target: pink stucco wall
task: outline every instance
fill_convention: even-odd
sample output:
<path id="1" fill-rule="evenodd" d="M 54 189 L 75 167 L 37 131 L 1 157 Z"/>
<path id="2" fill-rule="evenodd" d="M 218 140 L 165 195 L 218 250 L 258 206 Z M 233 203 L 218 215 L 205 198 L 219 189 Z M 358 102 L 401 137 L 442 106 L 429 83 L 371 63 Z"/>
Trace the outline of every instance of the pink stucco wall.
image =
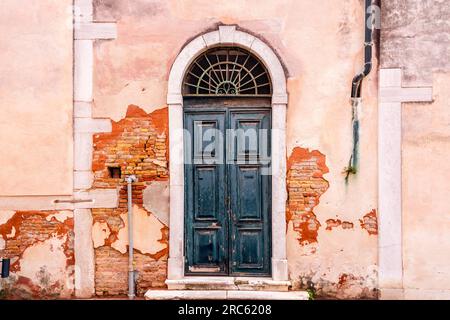
<path id="1" fill-rule="evenodd" d="M 71 1 L 4 0 L 0 12 L 0 27 L 1 31 L 0 50 L 1 69 L 0 74 L 0 94 L 1 98 L 0 117 L 0 196 L 13 195 L 63 195 L 72 193 L 72 147 L 72 60 L 72 18 Z"/>
<path id="2" fill-rule="evenodd" d="M 94 116 L 110 118 L 117 121 L 123 118 L 130 104 L 136 105 L 148 112 L 164 107 L 167 91 L 167 80 L 172 63 L 183 46 L 194 36 L 216 28 L 218 24 L 232 24 L 263 39 L 275 50 L 286 68 L 289 97 L 287 128 L 287 150 L 289 158 L 295 147 L 318 151 L 324 155 L 329 172 L 323 175 L 329 186 L 313 209 L 319 223 L 317 242 L 308 244 L 298 242 L 300 236 L 290 221 L 287 229 L 289 272 L 295 288 L 304 287 L 311 281 L 321 293 L 341 297 L 374 297 L 377 278 L 377 236 L 360 226 L 364 216 L 377 208 L 376 191 L 376 135 L 377 73 L 372 73 L 364 84 L 364 103 L 361 109 L 360 154 L 360 170 L 346 182 L 343 172 L 351 154 L 352 144 L 350 91 L 352 78 L 362 68 L 363 20 L 363 8 L 360 0 L 324 1 L 320 6 L 310 1 L 227 1 L 222 2 L 200 1 L 124 1 L 96 0 L 95 5 L 95 18 L 99 21 L 117 21 L 119 39 L 95 43 Z M 338 227 L 327 230 L 327 222 L 330 218 L 353 223 L 353 228 L 346 229 Z"/>
<path id="3" fill-rule="evenodd" d="M 94 0 L 95 20 L 117 22 L 118 39 L 94 43 L 94 93 L 93 116 L 112 119 L 112 133 L 94 135 L 94 188 L 114 188 L 117 183 L 106 177 L 105 161 L 123 151 L 118 160 L 127 159 L 127 151 L 150 157 L 149 164 L 141 173 L 149 178 L 136 193 L 135 218 L 141 223 L 135 231 L 138 267 L 142 271 L 138 291 L 164 286 L 167 255 L 168 186 L 167 119 L 166 96 L 169 71 L 178 53 L 189 40 L 220 25 L 233 25 L 262 39 L 276 52 L 285 67 L 289 97 L 287 121 L 288 205 L 286 234 L 289 273 L 294 289 L 313 288 L 318 294 L 341 298 L 375 298 L 377 294 L 377 213 L 377 124 L 378 68 L 403 68 L 406 86 L 433 85 L 434 102 L 403 104 L 403 282 L 407 297 L 435 296 L 437 291 L 450 298 L 448 222 L 449 164 L 449 100 L 448 87 L 450 68 L 444 57 L 448 51 L 447 28 L 440 22 L 450 16 L 447 6 L 440 0 L 432 7 L 421 1 L 392 0 L 383 7 L 384 17 L 380 52 L 375 45 L 374 70 L 364 82 L 362 104 L 360 108 L 360 165 L 347 181 L 343 173 L 352 151 L 352 116 L 349 96 L 352 78 L 362 68 L 363 20 L 363 0 L 325 0 L 320 2 L 292 0 L 271 1 L 141 0 Z M 72 121 L 73 59 L 72 0 L 3 0 L 0 12 L 0 58 L 2 62 L 0 76 L 0 196 L 70 195 L 73 190 L 73 138 Z M 28 297 L 50 293 L 71 298 L 74 284 L 73 211 L 22 211 L 5 209 L 0 212 L 0 254 L 14 257 L 12 284 Z M 122 189 L 120 210 L 98 208 L 93 211 L 93 245 L 96 251 L 96 294 L 126 292 L 127 241 L 124 194 Z M 303 170 L 315 172 L 308 185 L 312 190 L 305 205 L 296 203 L 298 175 Z M 131 145 L 127 132 L 132 127 L 135 141 L 143 137 L 153 143 Z M 110 277 L 112 271 L 121 276 Z"/>
<path id="4" fill-rule="evenodd" d="M 450 116 L 449 93 L 450 65 L 448 57 L 450 45 L 448 35 L 450 28 L 446 22 L 450 16 L 450 8 L 445 1 L 435 1 L 431 2 L 416 0 L 407 1 L 395 0 L 384 4 L 382 13 L 381 54 L 381 68 L 402 68 L 404 73 L 403 82 L 405 86 L 433 86 L 433 103 L 410 103 L 402 105 L 403 143 L 402 147 L 403 227 L 404 286 L 406 298 L 450 298 L 450 272 L 448 266 L 450 259 L 450 244 L 448 235 L 450 231 L 448 195 L 450 191 L 450 169 L 449 165 L 450 151 Z"/>

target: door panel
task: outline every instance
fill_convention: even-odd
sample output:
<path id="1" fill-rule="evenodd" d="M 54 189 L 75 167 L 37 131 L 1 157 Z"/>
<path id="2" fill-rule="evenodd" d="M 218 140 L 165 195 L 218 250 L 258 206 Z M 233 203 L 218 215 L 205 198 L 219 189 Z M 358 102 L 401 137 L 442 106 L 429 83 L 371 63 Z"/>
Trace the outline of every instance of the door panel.
<path id="1" fill-rule="evenodd" d="M 190 138 L 186 133 L 185 148 L 185 210 L 186 274 L 228 274 L 228 252 L 227 221 L 228 217 L 225 202 L 226 193 L 225 168 L 223 156 L 224 143 L 220 140 L 225 128 L 225 112 L 197 112 L 193 113 L 185 112 L 184 120 L 186 129 L 190 134 Z"/>
<path id="2" fill-rule="evenodd" d="M 270 142 L 270 133 L 271 123 L 270 110 L 230 110 L 230 128 L 234 130 L 234 134 L 229 134 L 229 151 L 228 156 L 231 156 L 234 160 L 264 164 L 268 165 L 270 161 L 271 147 Z"/>
<path id="3" fill-rule="evenodd" d="M 193 247 L 198 249 L 193 251 L 194 253 L 193 265 L 189 267 L 189 271 L 194 272 L 220 272 L 221 268 L 220 267 L 220 241 L 220 234 L 219 229 L 214 229 L 210 227 L 203 228 L 199 227 L 194 227 L 193 237 L 194 235 Z"/>
<path id="4" fill-rule="evenodd" d="M 271 177 L 268 173 L 267 169 L 270 164 L 270 110 L 230 110 L 230 128 L 236 130 L 236 134 L 228 142 L 228 150 L 231 150 L 226 154 L 234 157 L 228 164 L 228 185 L 230 196 L 230 207 L 231 211 L 230 234 L 232 240 L 230 244 L 231 254 L 231 260 L 230 273 L 234 275 L 266 275 L 270 273 L 270 245 Z"/>
<path id="5" fill-rule="evenodd" d="M 259 221 L 261 218 L 261 181 L 258 166 L 239 166 L 236 168 L 237 172 L 237 182 L 236 186 L 239 197 L 237 200 L 237 210 L 236 215 L 238 220 L 255 220 Z"/>
<path id="6" fill-rule="evenodd" d="M 194 207 L 195 220 L 217 220 L 220 214 L 218 205 L 219 201 L 219 194 L 218 190 L 220 185 L 218 184 L 220 169 L 216 166 L 200 166 L 198 165 L 193 167 L 194 169 L 194 180 L 193 184 L 195 188 L 194 193 L 194 201 L 195 209 Z"/>
<path id="7" fill-rule="evenodd" d="M 256 270 L 264 271 L 264 252 L 263 247 L 264 247 L 262 233 L 261 227 L 252 226 L 252 228 L 246 227 L 241 227 L 236 235 L 236 244 L 238 248 L 239 253 L 236 257 L 237 261 L 235 269 L 238 269 L 241 273 L 244 272 L 255 273 Z"/>
<path id="8" fill-rule="evenodd" d="M 210 275 L 263 276 L 270 275 L 271 245 L 271 181 L 270 171 L 271 149 L 270 143 L 271 113 L 269 108 L 235 103 L 207 103 L 203 100 L 201 104 L 194 107 L 187 105 L 184 111 L 184 127 L 190 133 L 185 135 L 185 266 L 186 275 Z"/>

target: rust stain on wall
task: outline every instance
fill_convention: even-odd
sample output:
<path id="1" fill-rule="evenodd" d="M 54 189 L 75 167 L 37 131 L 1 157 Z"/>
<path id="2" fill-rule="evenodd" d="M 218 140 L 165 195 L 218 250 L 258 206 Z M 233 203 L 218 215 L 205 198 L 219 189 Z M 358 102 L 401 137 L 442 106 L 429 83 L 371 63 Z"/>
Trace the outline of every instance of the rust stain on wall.
<path id="1" fill-rule="evenodd" d="M 313 211 L 313 210 L 319 203 L 319 199 L 324 192 L 328 189 L 329 185 L 328 181 L 323 178 L 323 175 L 329 172 L 326 162 L 326 156 L 316 150 L 310 151 L 304 148 L 296 147 L 289 158 L 287 164 L 287 180 L 288 202 L 286 216 L 287 222 L 292 221 L 293 223 L 294 231 L 298 232 L 299 236 L 298 240 L 301 245 L 305 245 L 317 242 L 318 230 L 321 225 Z"/>
<path id="2" fill-rule="evenodd" d="M 143 192 L 151 181 L 167 181 L 169 177 L 168 164 L 169 159 L 168 148 L 168 107 L 159 109 L 151 113 L 147 113 L 136 105 L 130 105 L 127 110 L 126 117 L 117 122 L 112 122 L 112 132 L 94 135 L 93 169 L 94 175 L 93 188 L 119 188 L 119 203 L 118 208 L 110 209 L 92 209 L 94 223 L 106 223 L 110 232 L 103 246 L 95 249 L 96 263 L 96 272 L 95 276 L 96 288 L 96 294 L 105 296 L 110 295 L 125 294 L 127 286 L 127 255 L 120 252 L 110 246 L 119 239 L 119 231 L 126 226 L 121 217 L 127 212 L 127 191 L 124 177 L 133 174 L 137 176 L 138 180 L 133 186 L 133 203 L 151 215 L 143 206 Z M 164 225 L 161 229 L 162 238 L 157 241 L 165 245 L 163 249 L 155 253 L 143 253 L 135 248 L 136 266 L 138 273 L 137 285 L 143 293 L 148 288 L 164 286 L 168 248 L 168 227 Z M 111 177 L 109 168 L 120 168 L 121 177 Z"/>
<path id="3" fill-rule="evenodd" d="M 361 228 L 365 229 L 369 234 L 370 235 L 377 235 L 378 233 L 378 229 L 377 216 L 376 209 L 374 209 L 367 213 L 362 219 L 358 220 L 360 221 Z"/>

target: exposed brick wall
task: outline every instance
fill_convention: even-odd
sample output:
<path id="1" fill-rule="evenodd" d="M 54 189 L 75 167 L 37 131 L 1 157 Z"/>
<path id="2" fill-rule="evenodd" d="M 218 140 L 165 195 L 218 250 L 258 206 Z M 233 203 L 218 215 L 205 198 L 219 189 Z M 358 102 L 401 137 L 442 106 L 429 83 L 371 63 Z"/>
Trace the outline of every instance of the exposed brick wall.
<path id="1" fill-rule="evenodd" d="M 95 249 L 96 269 L 95 275 L 96 295 L 121 295 L 127 293 L 128 259 L 128 254 L 124 254 L 112 248 L 111 244 L 118 239 L 119 230 L 124 227 L 124 222 L 120 216 L 127 212 L 127 192 L 124 178 L 128 175 L 133 174 L 137 176 L 138 180 L 133 186 L 133 202 L 143 209 L 143 191 L 151 181 L 160 180 L 168 180 L 168 117 L 167 108 L 160 109 L 148 114 L 136 106 L 130 104 L 125 118 L 117 122 L 113 122 L 111 133 L 99 134 L 94 136 L 93 170 L 94 174 L 93 188 L 120 188 L 118 209 L 92 209 L 94 222 L 106 222 L 110 231 L 110 235 L 103 246 Z M 161 231 L 163 236 L 160 242 L 165 243 L 166 247 L 162 250 L 154 254 L 143 254 L 135 250 L 135 263 L 138 274 L 137 279 L 137 286 L 138 294 L 143 294 L 148 288 L 163 288 L 166 276 L 168 245 L 168 229 L 165 225 Z M 107 167 L 121 167 L 121 178 L 111 178 Z"/>
<path id="2" fill-rule="evenodd" d="M 327 225 L 326 230 L 331 231 L 335 228 L 341 227 L 343 229 L 353 229 L 354 227 L 354 223 L 347 221 L 342 221 L 339 219 L 329 219 L 325 221 Z"/>
<path id="3" fill-rule="evenodd" d="M 359 220 L 360 222 L 361 228 L 365 229 L 369 234 L 370 235 L 377 235 L 378 233 L 378 225 L 377 214 L 375 208 L 368 213 L 361 219 Z"/>
<path id="4" fill-rule="evenodd" d="M 288 198 L 286 218 L 288 224 L 291 223 L 294 231 L 298 234 L 297 238 L 300 246 L 308 253 L 304 257 L 309 261 L 297 269 L 299 277 L 292 277 L 293 289 L 312 290 L 319 296 L 323 298 L 344 299 L 353 298 L 376 299 L 377 293 L 374 283 L 377 274 L 368 268 L 364 273 L 359 272 L 356 268 L 350 272 L 344 267 L 337 264 L 325 272 L 319 265 L 327 263 L 319 253 L 320 248 L 331 248 L 326 238 L 320 245 L 318 237 L 319 228 L 323 227 L 327 233 L 347 231 L 349 235 L 354 235 L 355 228 L 359 228 L 357 221 L 349 221 L 333 218 L 319 221 L 314 212 L 315 207 L 319 204 L 320 197 L 329 189 L 329 183 L 323 176 L 330 171 L 326 164 L 326 156 L 319 151 L 296 147 L 288 159 L 287 168 L 287 180 Z M 360 220 L 360 226 L 372 235 L 376 228 L 376 220 L 375 209 Z M 338 273 L 338 280 L 329 273 Z M 335 254 L 345 254 L 342 250 Z M 327 258 L 332 256 L 327 254 Z"/>
<path id="5" fill-rule="evenodd" d="M 10 298 L 39 298 L 58 297 L 62 294 L 66 296 L 72 294 L 72 288 L 67 288 L 67 282 L 73 281 L 69 279 L 73 275 L 74 269 L 74 252 L 73 243 L 74 239 L 72 211 L 17 211 L 8 221 L 0 226 L 0 236 L 5 242 L 4 250 L 0 250 L 0 256 L 10 258 L 11 260 L 11 276 L 5 284 L 2 294 Z M 57 275 L 49 273 L 46 268 L 45 259 L 50 259 L 54 258 L 53 254 L 57 248 L 50 245 L 44 261 L 33 261 L 33 259 L 23 257 L 25 251 L 53 238 L 61 240 L 59 249 L 63 251 L 65 258 L 62 262 L 65 269 L 64 274 L 58 275 L 60 278 L 56 279 Z M 29 269 L 31 264 L 35 264 L 35 268 L 40 270 L 30 277 L 26 277 L 22 275 L 24 262 Z"/>
<path id="6" fill-rule="evenodd" d="M 296 147 L 289 158 L 287 166 L 287 179 L 288 201 L 286 217 L 287 223 L 292 220 L 294 229 L 299 235 L 299 241 L 301 245 L 317 242 L 318 229 L 322 226 L 317 219 L 313 211 L 314 207 L 318 205 L 320 196 L 328 189 L 329 183 L 323 178 L 323 174 L 327 173 L 328 169 L 325 163 L 325 156 L 318 151 L 310 151 L 307 149 Z"/>
<path id="7" fill-rule="evenodd" d="M 0 226 L 0 236 L 3 236 L 6 241 L 5 249 L 0 252 L 4 256 L 16 260 L 11 267 L 12 271 L 20 270 L 20 261 L 15 259 L 20 257 L 24 250 L 37 242 L 47 240 L 53 235 L 62 236 L 69 235 L 70 242 L 73 240 L 73 219 L 69 218 L 63 224 L 54 217 L 47 219 L 47 217 L 58 213 L 58 211 L 19 211 L 5 224 Z M 73 247 L 73 243 L 68 244 L 67 250 L 68 264 L 73 264 L 74 260 Z"/>
<path id="8" fill-rule="evenodd" d="M 128 293 L 128 255 L 122 254 L 116 250 L 108 246 L 104 246 L 96 249 L 96 294 L 104 296 L 125 295 Z M 138 270 L 136 291 L 138 295 L 143 295 L 150 288 L 165 288 L 165 284 L 167 269 L 167 263 L 166 259 L 157 260 L 135 251 L 134 258 L 135 269 Z"/>

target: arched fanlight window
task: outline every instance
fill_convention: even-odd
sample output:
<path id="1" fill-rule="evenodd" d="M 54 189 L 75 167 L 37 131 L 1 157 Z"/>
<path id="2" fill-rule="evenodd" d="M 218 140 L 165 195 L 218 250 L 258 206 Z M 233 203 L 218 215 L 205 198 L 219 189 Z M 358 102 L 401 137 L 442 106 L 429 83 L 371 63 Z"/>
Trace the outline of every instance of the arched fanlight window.
<path id="1" fill-rule="evenodd" d="M 254 55 L 244 49 L 232 47 L 210 49 L 195 59 L 189 68 L 185 76 L 183 84 L 183 96 L 271 96 L 272 91 L 270 78 L 266 68 Z"/>

